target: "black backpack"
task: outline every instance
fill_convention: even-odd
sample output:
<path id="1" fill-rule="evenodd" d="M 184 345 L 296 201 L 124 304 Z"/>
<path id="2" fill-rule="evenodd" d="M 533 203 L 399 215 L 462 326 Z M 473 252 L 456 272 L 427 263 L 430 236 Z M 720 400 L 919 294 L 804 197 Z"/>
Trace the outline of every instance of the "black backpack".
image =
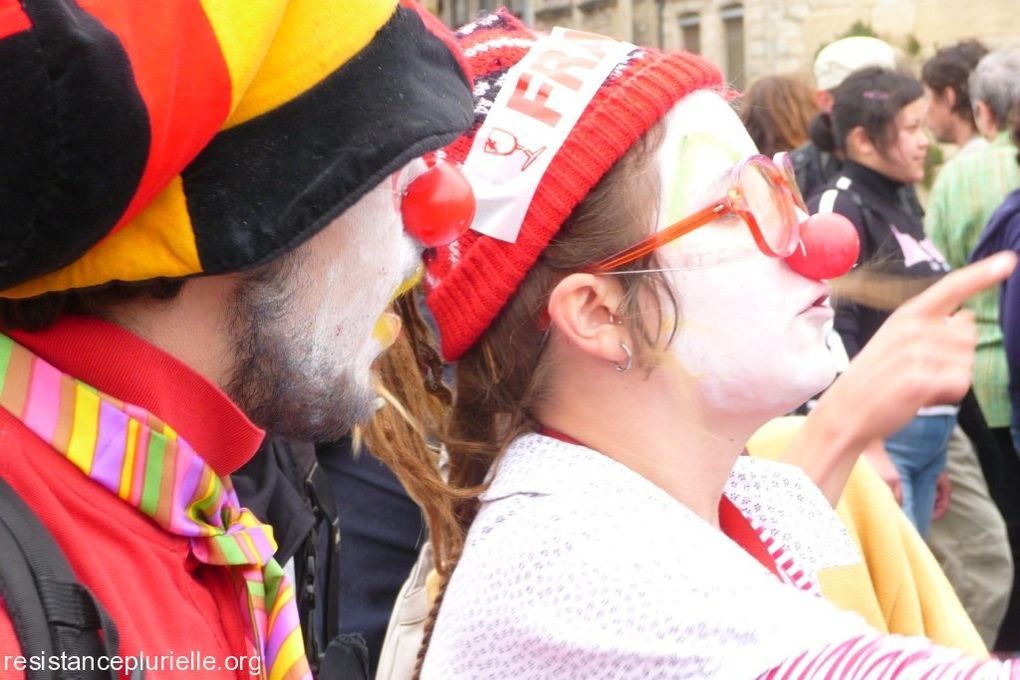
<path id="1" fill-rule="evenodd" d="M 0 594 L 21 647 L 25 663 L 23 669 L 27 680 L 116 680 L 124 676 L 118 671 L 109 669 L 111 657 L 118 656 L 119 636 L 114 623 L 90 590 L 79 582 L 62 552 L 47 529 L 23 500 L 5 480 L 0 479 Z M 74 658 L 81 671 L 61 670 L 57 660 Z M 132 680 L 144 678 L 143 672 L 139 670 L 131 673 Z"/>
<path id="2" fill-rule="evenodd" d="M 329 480 L 317 461 L 314 445 L 269 436 L 251 460 L 231 475 L 235 489 L 242 504 L 254 512 L 259 519 L 273 525 L 279 546 L 276 557 L 282 564 L 293 558 L 295 593 L 307 657 L 314 677 L 320 680 L 369 680 L 369 652 L 361 635 L 340 633 L 340 519 Z"/>

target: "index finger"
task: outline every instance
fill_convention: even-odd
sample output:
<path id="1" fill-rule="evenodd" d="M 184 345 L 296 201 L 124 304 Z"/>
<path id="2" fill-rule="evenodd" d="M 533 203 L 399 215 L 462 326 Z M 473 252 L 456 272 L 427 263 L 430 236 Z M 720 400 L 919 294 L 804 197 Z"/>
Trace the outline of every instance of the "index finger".
<path id="1" fill-rule="evenodd" d="M 1017 256 L 1011 251 L 1002 251 L 958 270 L 953 271 L 908 302 L 903 305 L 921 313 L 945 316 L 953 313 L 970 297 L 1003 281 L 1012 273 L 1017 263 Z"/>

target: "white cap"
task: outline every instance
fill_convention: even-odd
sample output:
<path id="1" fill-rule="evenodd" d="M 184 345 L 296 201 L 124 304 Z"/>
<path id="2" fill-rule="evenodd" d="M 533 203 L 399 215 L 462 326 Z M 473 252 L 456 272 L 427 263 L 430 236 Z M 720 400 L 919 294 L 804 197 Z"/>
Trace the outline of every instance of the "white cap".
<path id="1" fill-rule="evenodd" d="M 818 53 L 814 63 L 814 74 L 818 89 L 831 90 L 836 89 L 851 72 L 870 66 L 878 66 L 891 69 L 896 67 L 896 50 L 891 45 L 877 38 L 862 36 L 855 36 L 841 39 L 829 44 Z"/>

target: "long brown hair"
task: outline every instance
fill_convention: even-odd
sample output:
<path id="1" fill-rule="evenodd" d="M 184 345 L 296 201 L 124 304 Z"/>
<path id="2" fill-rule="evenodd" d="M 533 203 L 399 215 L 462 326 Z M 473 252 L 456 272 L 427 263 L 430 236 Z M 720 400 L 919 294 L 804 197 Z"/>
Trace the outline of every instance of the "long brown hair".
<path id="1" fill-rule="evenodd" d="M 761 153 L 771 157 L 777 152 L 795 149 L 807 141 L 809 124 L 818 111 L 811 88 L 797 75 L 769 75 L 761 78 L 754 82 L 741 99 L 740 117 Z"/>
<path id="2" fill-rule="evenodd" d="M 610 170 L 577 207 L 523 281 L 514 296 L 478 342 L 458 362 L 456 374 L 456 396 L 444 441 L 449 451 L 451 503 L 460 531 L 447 537 L 449 544 L 440 548 L 450 563 L 442 566 L 440 591 L 426 623 L 424 640 L 418 656 L 415 677 L 419 676 L 445 587 L 458 561 L 466 533 L 479 509 L 478 496 L 494 463 L 514 438 L 541 427 L 535 413 L 546 398 L 552 362 L 546 350 L 549 330 L 541 323 L 551 291 L 563 277 L 628 246 L 648 233 L 649 225 L 654 225 L 659 198 L 659 182 L 652 161 L 663 135 L 661 122 L 646 133 Z M 625 298 L 617 314 L 630 330 L 638 344 L 635 357 L 671 338 L 661 304 L 668 300 L 679 313 L 670 288 L 659 274 L 637 274 L 619 277 Z M 638 271 L 653 266 L 654 253 L 625 267 Z M 657 318 L 647 319 L 645 300 L 657 301 Z M 675 325 L 675 315 L 667 320 Z"/>
<path id="3" fill-rule="evenodd" d="M 447 485 L 440 472 L 439 437 L 452 401 L 451 392 L 443 381 L 443 367 L 431 330 L 422 317 L 415 294 L 408 294 L 397 300 L 393 306 L 403 322 L 403 329 L 394 344 L 380 357 L 375 366 L 378 378 L 377 391 L 385 402 L 367 424 L 355 430 L 355 449 L 359 450 L 361 442 L 391 470 L 423 511 L 433 543 L 438 570 L 444 574 L 451 550 L 459 553 L 462 536 L 460 524 L 455 516 L 452 503 L 471 495 Z"/>

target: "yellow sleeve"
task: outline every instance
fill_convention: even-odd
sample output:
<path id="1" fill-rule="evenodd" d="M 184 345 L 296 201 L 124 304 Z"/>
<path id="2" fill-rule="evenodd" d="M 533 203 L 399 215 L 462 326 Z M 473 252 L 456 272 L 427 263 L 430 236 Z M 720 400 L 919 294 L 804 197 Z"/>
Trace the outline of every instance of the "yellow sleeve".
<path id="1" fill-rule="evenodd" d="M 903 635 L 925 636 L 940 645 L 955 648 L 978 658 L 988 657 L 987 651 L 978 633 L 930 550 L 897 505 L 890 491 L 867 461 L 859 459 L 852 472 L 836 510 L 862 554 L 864 560 L 856 565 L 826 570 L 818 575 L 823 596 L 838 607 L 859 613 L 870 624 L 880 631 Z M 803 417 L 778 418 L 762 428 L 748 444 L 750 455 L 773 459 L 780 458 L 788 443 L 803 421 Z"/>

